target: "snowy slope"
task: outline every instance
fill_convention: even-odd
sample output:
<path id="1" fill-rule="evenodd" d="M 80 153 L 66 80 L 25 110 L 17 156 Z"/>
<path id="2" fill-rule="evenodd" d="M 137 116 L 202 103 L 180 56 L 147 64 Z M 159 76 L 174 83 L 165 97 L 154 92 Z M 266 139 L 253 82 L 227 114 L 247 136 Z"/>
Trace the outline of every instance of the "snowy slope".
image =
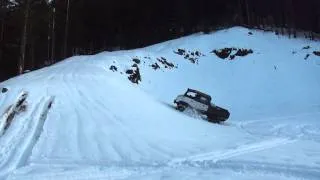
<path id="1" fill-rule="evenodd" d="M 78 56 L 70 58 L 52 66 L 11 79 L 0 84 L 0 88 L 5 87 L 8 91 L 0 94 L 0 179 L 214 179 L 320 179 L 320 58 L 311 52 L 320 50 L 320 43 L 289 38 L 253 30 L 253 35 L 249 35 L 247 29 L 236 27 L 206 35 L 198 34 L 140 49 L 128 51 L 106 52 L 91 56 Z M 175 111 L 171 106 L 175 96 L 182 93 L 188 88 L 194 88 L 209 93 L 216 104 L 226 108 L 232 113 L 226 125 L 216 125 Z M 233 60 L 222 59 L 213 54 L 212 49 L 233 48 L 251 48 L 254 53 L 243 57 L 237 57 Z M 125 70 L 134 69 L 134 59 L 140 59 L 138 65 L 142 81 L 137 84 L 130 82 Z M 189 56 L 187 59 L 176 53 L 180 49 L 184 49 Z M 159 69 L 154 70 L 151 65 L 159 64 Z M 189 61 L 190 57 L 196 59 L 196 64 Z M 18 101 L 26 97 L 21 106 Z M 116 71 L 109 70 L 111 66 L 116 67 Z M 14 117 L 9 120 L 13 112 Z M 170 67 L 171 62 L 175 67 Z"/>

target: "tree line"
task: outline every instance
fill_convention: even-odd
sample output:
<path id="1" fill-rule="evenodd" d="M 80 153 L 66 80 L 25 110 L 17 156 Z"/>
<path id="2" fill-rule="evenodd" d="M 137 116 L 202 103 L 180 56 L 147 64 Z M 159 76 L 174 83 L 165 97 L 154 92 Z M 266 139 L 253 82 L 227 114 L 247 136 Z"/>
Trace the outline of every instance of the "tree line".
<path id="1" fill-rule="evenodd" d="M 237 25 L 273 31 L 278 34 L 283 34 L 293 37 L 297 37 L 297 31 L 304 31 L 307 38 L 315 39 L 320 30 L 320 0 L 262 0 L 258 1 L 254 0 L 166 0 L 158 1 L 136 0 L 110 0 L 106 1 L 90 0 L 0 0 L 0 72 L 7 76 L 11 76 L 46 66 L 73 55 L 84 54 L 93 54 L 100 51 L 126 49 L 141 47 L 201 31 L 208 32 L 221 28 Z"/>

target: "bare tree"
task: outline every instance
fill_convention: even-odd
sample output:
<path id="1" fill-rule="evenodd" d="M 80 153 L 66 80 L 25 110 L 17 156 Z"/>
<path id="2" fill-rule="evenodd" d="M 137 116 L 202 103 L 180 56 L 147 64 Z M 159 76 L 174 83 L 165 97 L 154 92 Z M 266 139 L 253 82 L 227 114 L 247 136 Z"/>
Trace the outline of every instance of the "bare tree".
<path id="1" fill-rule="evenodd" d="M 48 48 L 47 51 L 48 55 L 47 56 L 47 63 L 49 64 L 53 64 L 55 61 L 55 35 L 56 17 L 56 13 L 55 0 L 48 0 L 47 3 L 49 7 L 48 16 L 48 31 L 47 48 Z"/>
<path id="2" fill-rule="evenodd" d="M 51 58 L 51 47 L 50 49 L 51 45 L 51 14 L 52 14 L 50 10 L 48 13 L 48 29 L 47 44 L 47 60 L 48 62 Z"/>
<path id="3" fill-rule="evenodd" d="M 29 37 L 30 45 L 30 57 L 31 55 L 30 64 L 30 70 L 33 70 L 35 66 L 35 49 L 34 51 L 35 47 L 35 37 L 33 36 L 32 35 L 30 39 Z M 30 35 L 33 31 L 33 25 L 34 24 L 30 23 L 30 31 L 29 29 Z"/>
<path id="4" fill-rule="evenodd" d="M 245 0 L 246 6 L 247 20 L 248 26 L 251 26 L 251 20 L 249 6 L 249 2 L 248 1 L 250 0 Z"/>
<path id="5" fill-rule="evenodd" d="M 4 39 L 4 32 L 5 24 L 5 20 L 3 19 L 1 19 L 1 30 L 0 37 L 0 41 L 1 43 Z"/>
<path id="6" fill-rule="evenodd" d="M 6 6 L 8 2 L 3 0 L 0 0 L 0 21 L 1 25 L 0 30 L 1 28 L 0 33 L 0 62 L 2 58 L 2 53 L 3 49 L 2 48 L 4 45 L 4 41 L 5 25 L 5 18 L 6 10 L 7 10 Z"/>
<path id="7" fill-rule="evenodd" d="M 239 22 L 240 26 L 241 24 L 242 26 L 244 21 L 243 20 L 243 11 L 242 4 L 241 0 L 238 0 L 238 10 Z"/>
<path id="8" fill-rule="evenodd" d="M 2 47 L 4 43 L 3 44 L 4 39 L 4 35 L 5 29 L 4 31 L 5 26 L 5 22 L 4 19 L 1 19 L 0 22 L 1 20 L 1 25 L 0 40 L 0 62 L 2 58 L 2 50 L 3 52 Z"/>
<path id="9" fill-rule="evenodd" d="M 296 20 L 295 9 L 294 2 L 293 0 L 289 0 L 291 12 L 291 27 L 293 32 L 291 33 L 293 33 L 293 37 L 295 38 L 297 37 L 296 26 Z"/>
<path id="10" fill-rule="evenodd" d="M 68 41 L 68 37 L 69 25 L 69 16 L 70 4 L 70 0 L 67 0 L 67 8 L 66 21 L 65 30 L 64 49 L 63 54 L 64 52 L 63 57 L 66 58 L 67 56 L 67 49 L 68 43 L 67 45 Z"/>
<path id="11" fill-rule="evenodd" d="M 52 38 L 51 47 L 51 63 L 52 65 L 55 61 L 55 25 L 56 21 L 55 23 L 56 12 L 55 5 L 55 1 L 51 2 L 53 3 L 52 12 L 52 30 L 51 34 Z"/>
<path id="12" fill-rule="evenodd" d="M 27 32 L 28 23 L 30 10 L 30 0 L 25 0 L 24 15 L 24 24 L 22 33 L 21 37 L 20 52 L 20 56 L 18 64 L 18 73 L 21 74 L 24 72 L 25 61 L 25 57 L 26 47 L 28 33 Z"/>

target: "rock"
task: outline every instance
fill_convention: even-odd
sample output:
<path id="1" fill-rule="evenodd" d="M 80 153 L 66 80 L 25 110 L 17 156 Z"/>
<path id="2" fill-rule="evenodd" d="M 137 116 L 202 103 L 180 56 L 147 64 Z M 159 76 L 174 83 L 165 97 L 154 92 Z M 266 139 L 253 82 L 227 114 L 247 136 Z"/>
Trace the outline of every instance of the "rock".
<path id="1" fill-rule="evenodd" d="M 175 53 L 184 57 L 184 59 L 186 59 L 190 61 L 190 62 L 196 64 L 194 63 L 198 63 L 198 58 L 201 56 L 205 56 L 200 53 L 202 52 L 196 51 L 191 51 L 189 50 L 187 51 L 183 49 L 178 49 L 176 53 L 175 51 Z M 175 67 L 173 66 L 168 64 L 169 67 Z"/>
<path id="2" fill-rule="evenodd" d="M 173 52 L 179 55 L 184 55 L 186 51 L 183 49 L 178 49 L 177 52 Z"/>
<path id="3" fill-rule="evenodd" d="M 135 58 L 133 60 L 136 64 L 140 64 L 141 61 L 139 60 L 141 59 Z"/>
<path id="4" fill-rule="evenodd" d="M 213 50 L 212 53 L 215 53 L 219 58 L 224 59 L 228 58 L 232 51 L 232 48 L 226 48 L 218 50 Z"/>
<path id="5" fill-rule="evenodd" d="M 155 63 L 150 66 L 155 70 L 160 69 L 160 65 L 159 67 L 158 63 Z"/>
<path id="6" fill-rule="evenodd" d="M 309 58 L 310 54 L 307 54 L 304 59 L 307 60 Z"/>
<path id="7" fill-rule="evenodd" d="M 320 56 L 320 51 L 314 51 L 313 53 L 315 54 L 313 55 Z"/>
<path id="8" fill-rule="evenodd" d="M 135 72 L 131 69 L 127 69 L 129 70 L 126 70 L 126 74 L 133 74 Z"/>
<path id="9" fill-rule="evenodd" d="M 248 54 L 252 54 L 253 52 L 253 50 L 249 49 L 238 49 L 237 53 L 234 55 L 239 56 L 243 56 L 241 57 L 248 55 Z"/>
<path id="10" fill-rule="evenodd" d="M 133 73 L 127 78 L 133 83 L 139 84 L 139 81 L 141 81 L 141 77 L 140 72 L 138 67 L 133 71 L 132 69 Z"/>
<path id="11" fill-rule="evenodd" d="M 252 54 L 253 52 L 253 50 L 251 49 L 245 49 L 229 48 L 222 48 L 224 49 L 214 50 L 210 53 L 215 53 L 219 58 L 224 59 L 228 58 L 229 56 L 230 60 L 236 59 L 235 58 L 236 56 L 240 56 L 241 57 L 249 55 L 247 54 Z M 231 53 L 234 51 L 236 51 L 236 53 L 234 54 Z"/>
<path id="12" fill-rule="evenodd" d="M 117 67 L 113 65 L 111 65 L 109 69 L 114 72 L 117 71 Z"/>
<path id="13" fill-rule="evenodd" d="M 304 46 L 306 47 L 303 47 L 303 49 L 310 49 L 312 47 L 308 46 Z"/>
<path id="14" fill-rule="evenodd" d="M 165 66 L 165 68 L 171 67 L 170 68 L 176 67 L 175 66 L 173 63 L 169 62 L 163 57 L 160 58 L 162 59 L 157 58 L 158 61 Z"/>
<path id="15" fill-rule="evenodd" d="M 6 88 L 2 88 L 1 92 L 4 93 L 5 93 L 9 90 Z"/>
<path id="16" fill-rule="evenodd" d="M 197 59 L 195 58 L 189 58 L 189 59 L 192 63 L 196 63 L 197 61 Z"/>

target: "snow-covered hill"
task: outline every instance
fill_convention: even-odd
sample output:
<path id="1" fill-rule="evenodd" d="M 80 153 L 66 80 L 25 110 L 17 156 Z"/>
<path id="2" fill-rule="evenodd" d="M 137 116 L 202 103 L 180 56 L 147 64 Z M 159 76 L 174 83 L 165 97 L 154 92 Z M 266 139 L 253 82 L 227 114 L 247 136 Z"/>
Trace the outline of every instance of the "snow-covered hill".
<path id="1" fill-rule="evenodd" d="M 320 51 L 320 43 L 277 36 L 269 32 L 250 31 L 244 28 L 236 27 L 209 34 L 198 34 L 140 49 L 128 51 L 106 52 L 91 56 L 76 56 L 49 67 L 13 78 L 0 84 L 0 147 L 0 179 L 215 179 L 320 179 L 320 57 L 313 52 Z M 172 107 L 174 98 L 188 88 L 193 88 L 206 92 L 212 96 L 214 103 L 229 110 L 232 115 L 225 125 L 212 124 L 201 119 L 191 117 L 176 111 Z M 231 54 L 225 59 L 218 57 L 213 51 L 220 51 L 225 48 L 230 48 Z M 240 57 L 239 49 L 250 49 L 254 52 Z"/>

